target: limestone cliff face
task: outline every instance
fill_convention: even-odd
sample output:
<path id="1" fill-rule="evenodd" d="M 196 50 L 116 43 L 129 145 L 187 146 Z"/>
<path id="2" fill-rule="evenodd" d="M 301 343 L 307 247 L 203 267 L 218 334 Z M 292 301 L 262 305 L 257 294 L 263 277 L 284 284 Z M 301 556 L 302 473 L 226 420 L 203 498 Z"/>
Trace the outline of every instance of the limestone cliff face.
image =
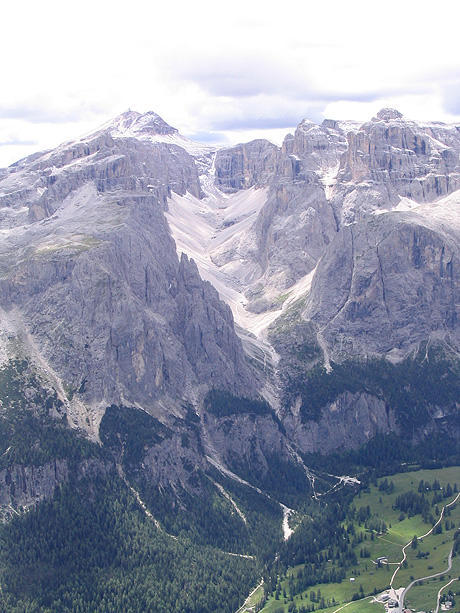
<path id="1" fill-rule="evenodd" d="M 0 471 L 0 521 L 5 521 L 13 515 L 27 510 L 42 500 L 46 500 L 52 497 L 56 489 L 69 479 L 69 462 L 64 459 L 56 460 L 39 466 L 14 464 Z M 89 459 L 79 465 L 76 474 L 79 479 L 86 477 L 94 477 L 108 474 L 114 468 L 110 464 L 93 459 Z"/>
<path id="2" fill-rule="evenodd" d="M 283 290 L 289 287 L 313 269 L 326 246 L 336 234 L 336 225 L 332 209 L 329 204 L 316 174 L 311 171 L 303 171 L 295 181 L 282 179 L 272 184 L 269 196 L 254 225 L 258 245 L 257 260 L 264 273 L 263 282 Z"/>
<path id="3" fill-rule="evenodd" d="M 337 163 L 346 141 L 343 133 L 338 131 L 314 124 L 305 120 L 300 125 L 293 136 L 286 137 L 281 150 L 277 151 L 275 171 L 270 178 L 267 202 L 261 209 L 254 224 L 247 233 L 252 252 L 247 254 L 255 259 L 262 273 L 259 283 L 248 291 L 249 308 L 254 311 L 264 310 L 270 306 L 270 301 L 260 297 L 262 286 L 266 287 L 269 294 L 272 287 L 279 292 L 286 289 L 314 268 L 318 259 L 337 230 L 332 208 L 327 200 L 321 178 L 321 172 Z"/>
<path id="4" fill-rule="evenodd" d="M 186 491 L 196 493 L 201 492 L 201 486 L 197 480 L 197 473 L 206 471 L 207 465 L 200 443 L 200 439 L 196 436 L 196 432 L 178 429 L 174 432 L 171 437 L 154 446 L 147 448 L 142 463 L 138 470 L 138 475 L 142 476 L 149 487 L 158 488 L 175 488 L 179 486 Z"/>
<path id="5" fill-rule="evenodd" d="M 329 454 L 358 448 L 376 436 L 383 436 L 390 433 L 414 441 L 421 441 L 433 433 L 447 435 L 458 440 L 460 436 L 458 421 L 460 407 L 458 402 L 444 403 L 439 398 L 431 404 L 420 415 L 415 411 L 410 424 L 401 419 L 400 407 L 395 407 L 379 393 L 373 393 L 369 390 L 364 389 L 354 393 L 347 391 L 338 394 L 334 400 L 325 402 L 317 419 L 308 419 L 298 410 L 299 402 L 283 411 L 282 419 L 289 440 L 305 453 L 314 453 Z"/>
<path id="6" fill-rule="evenodd" d="M 354 449 L 364 444 L 376 434 L 382 435 L 391 432 L 399 432 L 399 427 L 394 412 L 383 400 L 366 393 L 355 393 L 345 392 L 337 397 L 333 402 L 324 405 L 319 420 L 309 420 L 304 422 L 299 414 L 294 409 L 282 417 L 286 427 L 288 436 L 305 453 L 319 452 L 325 454 Z"/>
<path id="7" fill-rule="evenodd" d="M 260 139 L 228 149 L 222 149 L 217 152 L 215 159 L 215 183 L 224 192 L 231 193 L 243 189 L 247 189 L 251 187 L 262 187 L 269 183 L 275 171 L 278 147 L 266 140 Z"/>
<path id="8" fill-rule="evenodd" d="M 209 282 L 203 282 L 199 276 L 196 264 L 183 255 L 179 267 L 177 281 L 170 289 L 176 303 L 176 312 L 172 327 L 177 337 L 182 340 L 188 361 L 193 366 L 197 380 L 210 386 L 227 388 L 237 395 L 246 394 L 254 389 L 254 382 L 244 359 L 241 344 L 233 329 L 233 318 L 230 308 L 219 300 L 217 292 Z"/>
<path id="9" fill-rule="evenodd" d="M 6 469 L 0 470 L 0 507 L 3 521 L 18 508 L 26 509 L 31 506 L 44 499 L 50 498 L 54 493 L 55 488 L 68 479 L 68 467 L 66 461 L 63 460 L 50 463 L 39 467 L 14 465 Z"/>
<path id="10" fill-rule="evenodd" d="M 0 201 L 3 225 L 17 225 L 20 221 L 29 222 L 38 221 L 52 216 L 66 198 L 84 185 L 92 183 L 99 194 L 123 190 L 132 193 L 152 194 L 164 204 L 172 190 L 182 194 L 187 190 L 199 197 L 201 193 L 197 169 L 192 158 L 181 147 L 163 143 L 154 143 L 133 138 L 114 138 L 106 131 L 86 140 L 62 145 L 58 148 L 35 159 L 27 158 L 8 168 L 8 174 L 2 181 L 2 194 Z"/>
<path id="11" fill-rule="evenodd" d="M 283 143 L 281 164 L 287 173 L 288 166 L 286 157 L 292 161 L 293 175 L 301 168 L 312 170 L 325 170 L 333 168 L 338 164 L 341 156 L 347 149 L 346 130 L 337 122 L 326 120 L 319 126 L 311 121 L 304 119 L 296 129 L 294 135 L 287 136 Z"/>
<path id="12" fill-rule="evenodd" d="M 336 233 L 337 227 L 332 208 L 327 199 L 323 178 L 323 173 L 335 167 L 346 148 L 345 132 L 339 126 L 328 121 L 319 126 L 307 120 L 303 120 L 296 130 L 294 136 L 287 136 L 277 159 L 277 172 L 272 181 L 270 193 L 266 205 L 262 208 L 255 225 L 255 231 L 258 237 L 258 260 L 265 272 L 265 281 L 273 282 L 282 289 L 289 287 L 304 275 L 309 273 L 315 266 L 324 249 Z"/>
<path id="13" fill-rule="evenodd" d="M 28 163 L 26 159 L 12 170 L 3 183 L 2 211 L 5 224 L 17 224 L 0 247 L 1 285 L 1 306 L 7 312 L 17 311 L 40 354 L 73 394 L 90 406 L 102 408 L 111 404 L 139 404 L 153 412 L 175 411 L 184 397 L 194 400 L 201 387 L 220 386 L 234 393 L 255 393 L 255 387 L 243 355 L 241 344 L 234 332 L 231 311 L 220 300 L 214 288 L 201 280 L 195 265 L 185 257 L 179 262 L 164 214 L 167 196 L 173 191 L 200 195 L 198 172 L 193 158 L 178 146 L 125 136 L 114 137 L 105 130 L 82 142 L 69 143 Z M 156 130 L 145 120 L 142 129 Z"/>
<path id="14" fill-rule="evenodd" d="M 266 149 L 251 146 L 251 166 L 259 169 L 256 180 L 251 172 L 242 170 L 244 164 L 233 161 L 249 158 L 243 146 L 219 152 L 216 168 L 217 184 L 242 190 L 252 185 L 269 187 L 267 202 L 260 210 L 256 220 L 241 239 L 239 245 L 248 245 L 247 254 L 240 248 L 238 257 L 255 261 L 260 270 L 260 283 L 248 288 L 246 295 L 250 310 L 260 311 L 275 306 L 268 296 L 283 292 L 314 268 L 328 245 L 342 226 L 366 219 L 377 211 L 390 211 L 398 207 L 407 208 L 441 198 L 460 188 L 460 132 L 457 127 L 439 123 L 423 124 L 406 119 L 395 109 L 383 109 L 372 120 L 362 125 L 326 120 L 319 126 L 305 119 L 301 122 L 293 135 L 287 135 L 268 173 L 262 173 L 266 166 Z M 224 159 L 225 181 L 221 178 Z"/>
<path id="15" fill-rule="evenodd" d="M 367 355 L 385 355 L 392 352 L 398 355 L 406 355 L 418 347 L 422 340 L 450 337 L 456 344 L 460 341 L 458 319 L 460 288 L 457 272 L 460 263 L 458 237 L 459 228 L 455 210 L 458 205 L 458 195 L 453 195 L 434 205 L 426 205 L 410 212 L 396 212 L 378 216 L 363 223 L 345 227 L 327 249 L 318 266 L 304 316 L 317 326 L 334 356 Z M 448 227 L 440 222 L 443 218 L 447 221 L 450 215 L 451 221 Z"/>
<path id="16" fill-rule="evenodd" d="M 328 198 L 329 176 L 337 167 L 341 156 L 347 148 L 346 129 L 358 129 L 355 125 L 325 120 L 320 126 L 303 119 L 293 135 L 287 135 L 280 150 L 262 140 L 218 152 L 216 159 L 216 185 L 224 191 L 243 190 L 253 186 L 269 188 L 266 204 L 261 208 L 255 221 L 239 238 L 239 258 L 255 262 L 261 275 L 245 293 L 250 311 L 260 312 L 274 306 L 270 296 L 280 294 L 313 269 L 322 253 L 337 231 L 337 221 Z M 225 253 L 219 253 L 219 262 L 229 261 Z"/>
<path id="17" fill-rule="evenodd" d="M 266 459 L 275 456 L 281 461 L 288 462 L 293 462 L 293 454 L 289 447 L 288 441 L 271 415 L 261 416 L 251 413 L 240 415 L 232 415 L 220 418 L 210 414 L 204 414 L 204 426 L 210 437 L 222 460 L 229 466 L 236 469 L 240 466 L 244 466 L 250 471 L 265 475 L 269 469 Z"/>
<path id="18" fill-rule="evenodd" d="M 356 132 L 350 132 L 347 137 L 348 147 L 341 159 L 336 185 L 333 191 L 332 201 L 336 214 L 343 224 L 364 218 L 378 208 L 391 209 L 397 205 L 401 197 L 407 197 L 418 203 L 429 202 L 453 192 L 460 188 L 460 133 L 454 127 L 441 125 L 426 126 L 406 119 L 395 109 L 383 109 L 371 121 L 366 123 Z"/>
<path id="19" fill-rule="evenodd" d="M 241 144 L 231 148 L 218 151 L 215 158 L 215 183 L 223 192 L 230 193 L 243 189 L 247 189 L 251 187 L 262 187 L 269 183 L 275 171 L 277 158 L 278 147 L 268 141 L 260 139 L 246 144 Z"/>

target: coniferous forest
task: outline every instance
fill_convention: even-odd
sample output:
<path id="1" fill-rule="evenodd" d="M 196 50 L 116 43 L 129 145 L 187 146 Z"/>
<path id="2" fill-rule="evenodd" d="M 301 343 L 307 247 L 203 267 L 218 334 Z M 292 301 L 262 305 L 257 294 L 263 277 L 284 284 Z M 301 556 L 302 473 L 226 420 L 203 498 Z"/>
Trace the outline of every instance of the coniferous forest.
<path id="1" fill-rule="evenodd" d="M 11 399 L 4 411 L 0 434 L 1 468 L 7 472 L 18 463 L 29 467 L 66 460 L 69 476 L 55 487 L 54 495 L 30 507 L 11 509 L 11 516 L 0 525 L 0 609 L 17 613 L 136 611 L 166 612 L 235 613 L 255 586 L 263 579 L 264 592 L 256 608 L 261 608 L 268 597 L 282 601 L 302 596 L 308 589 L 316 594 L 310 603 L 302 605 L 306 611 L 322 605 L 322 599 L 314 589 L 318 585 L 340 585 L 360 560 L 369 561 L 374 534 L 385 534 L 389 526 L 372 514 L 369 506 L 357 504 L 356 497 L 376 486 L 382 497 L 394 494 L 392 475 L 424 468 L 439 468 L 460 465 L 457 442 L 446 435 L 432 435 L 428 441 L 410 443 L 394 435 L 376 436 L 359 449 L 327 456 L 303 454 L 303 463 L 316 473 L 313 485 L 297 465 L 289 465 L 275 455 L 267 456 L 269 470 L 265 474 L 238 462 L 232 467 L 245 481 L 238 481 L 211 467 L 192 475 L 197 494 L 191 494 L 178 483 L 168 488 L 150 484 L 141 469 L 148 447 L 170 441 L 173 432 L 147 413 L 124 407 L 110 406 L 100 426 L 100 446 L 68 428 L 64 418 L 49 419 L 49 411 L 59 412 L 59 401 L 31 379 L 27 363 L 16 363 L 0 373 L 0 384 Z M 441 488 L 438 480 L 420 479 L 412 490 L 399 493 L 392 504 L 401 521 L 419 514 L 427 526 L 433 525 L 443 501 L 457 492 L 457 483 Z M 206 400 L 209 413 L 224 416 L 237 415 L 272 416 L 271 408 L 263 401 L 236 398 L 215 390 Z M 181 426 L 185 428 L 181 441 L 187 449 L 193 436 L 199 441 L 198 416 L 189 408 Z M 294 532 L 288 540 L 283 540 L 281 501 L 294 511 Z M 32 409 L 16 391 L 25 379 L 37 389 Z M 357 475 L 359 480 L 337 488 L 335 476 L 340 474 Z M 446 511 L 445 531 L 455 528 Z M 360 599 L 364 593 L 357 591 L 353 597 Z"/>
<path id="2" fill-rule="evenodd" d="M 141 508 L 133 495 L 115 474 L 108 478 L 70 483 L 57 492 L 52 500 L 43 503 L 23 516 L 16 517 L 1 529 L 3 589 L 0 602 L 4 611 L 48 611 L 101 612 L 111 610 L 131 612 L 156 611 L 199 611 L 208 612 L 236 610 L 241 602 L 241 595 L 249 592 L 258 576 L 257 565 L 252 559 L 228 555 L 215 548 L 199 546 L 186 539 L 175 539 L 159 531 Z"/>

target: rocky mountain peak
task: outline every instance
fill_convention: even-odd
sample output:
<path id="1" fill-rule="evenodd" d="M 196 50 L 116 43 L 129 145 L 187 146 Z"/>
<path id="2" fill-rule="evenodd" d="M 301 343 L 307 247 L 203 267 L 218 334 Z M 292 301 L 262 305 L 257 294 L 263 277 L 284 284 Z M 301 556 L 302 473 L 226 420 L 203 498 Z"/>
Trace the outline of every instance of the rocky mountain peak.
<path id="1" fill-rule="evenodd" d="M 431 124 L 423 124 L 404 118 L 399 111 L 389 108 L 384 108 L 370 121 L 363 124 L 357 132 L 349 132 L 347 136 L 348 144 L 346 152 L 341 158 L 338 179 L 338 187 L 334 192 L 334 206 L 337 217 L 344 223 L 350 223 L 371 214 L 377 209 L 390 210 L 397 206 L 402 196 L 419 203 L 429 202 L 453 192 L 460 187 L 459 139 L 457 131 L 447 126 L 435 126 Z"/>
<path id="2" fill-rule="evenodd" d="M 159 135 L 175 135 L 179 131 L 166 123 L 159 115 L 152 111 L 142 114 L 136 111 L 128 110 L 117 117 L 104 127 L 113 136 L 133 136 L 138 137 L 142 135 L 156 136 Z"/>
<path id="3" fill-rule="evenodd" d="M 57 416 L 102 443 L 108 417 L 140 410 L 138 482 L 196 492 L 199 488 L 197 474 L 210 463 L 246 475 L 265 474 L 281 461 L 293 463 L 297 452 L 329 452 L 364 444 L 369 437 L 400 429 L 395 388 L 406 394 L 402 376 L 411 375 L 415 390 L 421 378 L 411 359 L 420 348 L 427 363 L 430 343 L 458 355 L 460 344 L 460 131 L 457 126 L 415 123 L 388 107 L 364 124 L 326 119 L 320 126 L 305 119 L 280 147 L 263 139 L 218 150 L 187 140 L 155 113 L 125 112 L 93 133 L 47 153 L 29 157 L 0 176 L 0 365 L 12 369 L 25 356 L 55 394 Z M 458 422 L 457 387 L 452 387 L 451 400 L 422 405 L 429 429 L 443 428 L 449 410 Z M 67 478 L 56 462 L 49 478 L 34 481 L 42 497 L 52 496 L 55 484 Z M 24 470 L 0 487 L 0 511 L 9 506 Z M 28 382 L 23 395 L 48 407 L 47 397 L 32 397 Z M 143 423 L 155 424 L 152 436 L 144 445 Z M 383 377 L 388 378 L 392 393 L 381 395 Z M 277 415 L 257 399 L 259 393 L 270 402 Z M 123 455 L 125 433 L 119 438 L 113 437 Z M 387 369 L 387 362 L 400 365 L 398 372 Z M 15 499 L 22 504 L 36 499 Z"/>
<path id="4" fill-rule="evenodd" d="M 254 186 L 261 187 L 269 182 L 275 171 L 277 153 L 279 149 L 275 144 L 263 139 L 258 139 L 245 144 L 240 144 L 230 148 L 218 151 L 215 161 L 216 183 L 223 192 L 232 193 L 242 189 L 247 189 Z"/>
<path id="5" fill-rule="evenodd" d="M 377 118 L 373 118 L 374 121 L 379 120 L 385 121 L 389 121 L 393 119 L 402 119 L 403 117 L 402 112 L 401 114 L 398 110 L 391 108 L 382 108 L 377 114 Z"/>

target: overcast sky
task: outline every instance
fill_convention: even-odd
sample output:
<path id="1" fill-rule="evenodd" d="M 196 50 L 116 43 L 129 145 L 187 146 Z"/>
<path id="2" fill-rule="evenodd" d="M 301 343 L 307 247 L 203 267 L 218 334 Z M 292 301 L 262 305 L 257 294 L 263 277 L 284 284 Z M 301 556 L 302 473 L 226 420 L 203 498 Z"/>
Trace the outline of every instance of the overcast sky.
<path id="1" fill-rule="evenodd" d="M 429 2 L 406 0 L 373 2 L 369 0 L 284 1 L 274 4 L 266 0 L 192 1 L 154 1 L 80 0 L 70 3 L 54 0 L 25 0 L 2 7 L 0 42 L 1 58 L 0 123 L 0 166 L 7 165 L 28 154 L 80 136 L 126 110 L 155 111 L 183 134 L 204 142 L 237 143 L 264 136 L 278 142 L 305 117 L 319 123 L 325 118 L 368 120 L 383 106 L 393 106 L 412 119 L 460 122 L 460 95 L 459 4 L 457 0 Z"/>

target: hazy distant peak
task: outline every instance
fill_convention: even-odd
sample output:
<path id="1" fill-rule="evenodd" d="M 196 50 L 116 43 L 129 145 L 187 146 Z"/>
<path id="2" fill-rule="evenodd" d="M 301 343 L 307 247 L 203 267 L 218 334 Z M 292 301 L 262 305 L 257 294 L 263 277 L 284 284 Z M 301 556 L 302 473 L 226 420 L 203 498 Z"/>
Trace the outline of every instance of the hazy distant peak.
<path id="1" fill-rule="evenodd" d="M 402 119 L 403 117 L 402 112 L 401 114 L 398 110 L 391 108 L 383 108 L 377 113 L 377 117 L 373 120 L 378 120 L 389 121 L 393 119 Z"/>

